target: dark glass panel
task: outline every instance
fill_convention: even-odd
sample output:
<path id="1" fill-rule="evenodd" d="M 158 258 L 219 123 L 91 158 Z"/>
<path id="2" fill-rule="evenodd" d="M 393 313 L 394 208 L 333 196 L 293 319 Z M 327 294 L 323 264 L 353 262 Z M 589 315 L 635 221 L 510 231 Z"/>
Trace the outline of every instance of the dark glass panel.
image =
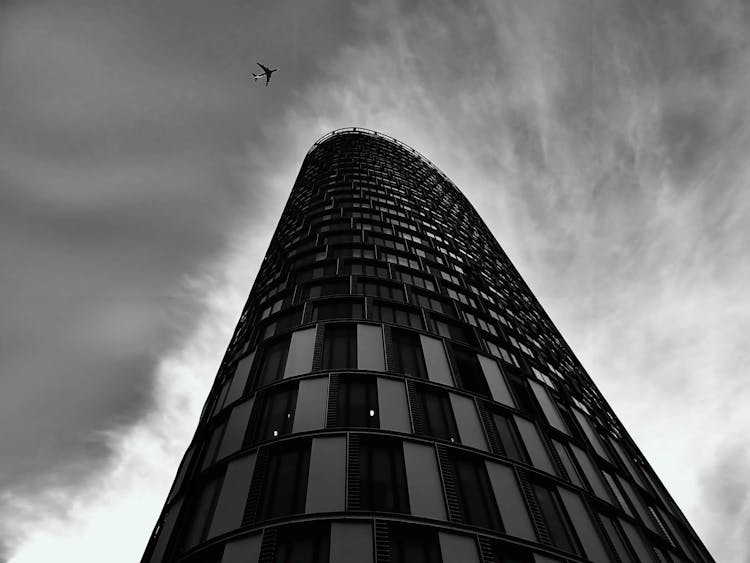
<path id="1" fill-rule="evenodd" d="M 356 348 L 356 325 L 352 324 L 327 324 L 325 328 L 322 365 L 323 369 L 356 369 L 357 365 Z"/>
<path id="2" fill-rule="evenodd" d="M 260 370 L 259 385 L 263 386 L 269 384 L 282 378 L 286 362 L 290 339 L 284 338 L 269 345 L 264 352 Z"/>
<path id="3" fill-rule="evenodd" d="M 465 518 L 469 524 L 492 529 L 501 530 L 500 519 L 496 504 L 483 461 L 476 459 L 457 457 L 454 461 L 457 491 Z"/>
<path id="4" fill-rule="evenodd" d="M 459 436 L 448 394 L 446 392 L 424 388 L 419 393 L 423 409 L 423 419 L 426 433 L 433 437 L 453 441 L 459 441 Z"/>
<path id="5" fill-rule="evenodd" d="M 293 422 L 294 410 L 296 404 L 297 390 L 297 384 L 286 386 L 280 389 L 274 389 L 263 398 L 263 403 L 259 418 L 256 440 L 260 441 L 268 439 L 291 432 Z"/>
<path id="6" fill-rule="evenodd" d="M 351 375 L 340 378 L 337 407 L 337 425 L 343 427 L 379 427 L 378 403 L 376 378 L 372 376 L 361 376 Z"/>
<path id="7" fill-rule="evenodd" d="M 393 355 L 398 372 L 403 374 L 426 379 L 427 375 L 426 367 L 419 334 L 411 331 L 392 330 Z"/>
<path id="8" fill-rule="evenodd" d="M 544 517 L 546 525 L 553 543 L 555 546 L 568 551 L 575 551 L 573 544 L 568 531 L 568 527 L 559 501 L 555 492 L 548 488 L 539 484 L 534 484 L 533 486 L 539 506 Z"/>
<path id="9" fill-rule="evenodd" d="M 280 516 L 304 512 L 304 508 L 306 496 L 310 454 L 310 441 L 296 441 L 288 444 L 283 444 L 271 451 L 267 468 L 265 492 L 260 512 L 261 519 L 265 519 Z"/>
<path id="10" fill-rule="evenodd" d="M 390 523 L 389 528 L 389 547 L 391 563 L 442 563 L 441 553 L 437 531 L 427 527 Z"/>
<path id="11" fill-rule="evenodd" d="M 360 479 L 361 505 L 362 509 L 405 513 L 409 512 L 408 494 L 402 445 L 399 440 L 377 439 L 362 439 L 360 454 Z"/>

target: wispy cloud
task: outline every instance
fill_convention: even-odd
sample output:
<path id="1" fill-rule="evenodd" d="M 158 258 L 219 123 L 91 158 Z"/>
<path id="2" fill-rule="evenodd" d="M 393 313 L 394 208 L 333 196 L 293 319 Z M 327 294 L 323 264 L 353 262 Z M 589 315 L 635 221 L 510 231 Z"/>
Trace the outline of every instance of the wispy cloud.
<path id="1" fill-rule="evenodd" d="M 145 4 L 107 15 L 98 7 L 59 13 L 46 4 L 7 11 L 0 61 L 0 94 L 13 103 L 0 105 L 5 135 L 0 137 L 0 177 L 10 192 L 0 226 L 0 244 L 18 267 L 6 273 L 16 304 L 10 303 L 3 330 L 5 381 L 0 406 L 2 440 L 18 454 L 0 477 L 16 519 L 0 516 L 18 542 L 16 562 L 44 560 L 45 549 L 96 556 L 83 539 L 106 538 L 122 521 L 144 523 L 131 537 L 127 561 L 139 553 L 159 510 L 261 256 L 305 152 L 315 138 L 337 127 L 359 125 L 381 130 L 410 144 L 442 168 L 473 202 L 718 560 L 747 558 L 748 488 L 739 481 L 721 485 L 726 471 L 744 467 L 749 447 L 742 433 L 750 421 L 741 406 L 750 398 L 742 336 L 750 329 L 746 292 L 750 276 L 744 241 L 748 240 L 748 85 L 750 15 L 742 3 L 728 0 L 653 6 L 645 2 L 618 2 L 430 3 L 395 2 L 317 7 L 214 8 L 187 1 L 180 13 Z M 243 78 L 259 52 L 280 62 L 273 90 L 249 90 Z M 25 411 L 37 404 L 57 404 L 35 426 Z"/>

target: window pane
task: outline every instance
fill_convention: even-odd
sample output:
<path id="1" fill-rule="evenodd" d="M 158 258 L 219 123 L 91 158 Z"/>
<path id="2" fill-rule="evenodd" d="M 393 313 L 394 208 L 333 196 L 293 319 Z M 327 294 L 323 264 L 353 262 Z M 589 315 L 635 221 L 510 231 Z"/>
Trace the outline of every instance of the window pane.
<path id="1" fill-rule="evenodd" d="M 187 528 L 184 533 L 183 549 L 186 550 L 196 545 L 205 539 L 208 529 L 214 508 L 215 500 L 219 492 L 221 478 L 215 477 L 204 485 L 195 499 L 191 513 L 191 518 L 187 524 Z"/>
<path id="2" fill-rule="evenodd" d="M 550 489 L 538 484 L 533 485 L 539 506 L 542 512 L 549 532 L 554 545 L 562 549 L 569 551 L 575 551 L 567 530 L 568 527 L 566 523 L 558 500 L 555 493 Z"/>
<path id="3" fill-rule="evenodd" d="M 338 396 L 337 411 L 337 425 L 344 427 L 379 427 L 378 403 L 376 378 L 372 376 L 347 376 L 341 378 Z"/>
<path id="4" fill-rule="evenodd" d="M 489 388 L 485 379 L 477 356 L 474 352 L 453 346 L 453 357 L 458 374 L 464 389 L 486 396 L 490 396 Z"/>
<path id="5" fill-rule="evenodd" d="M 422 389 L 420 393 L 423 409 L 423 416 L 426 432 L 433 437 L 453 441 L 458 441 L 459 437 L 449 398 L 446 392 Z"/>
<path id="6" fill-rule="evenodd" d="M 330 324 L 325 326 L 325 333 L 323 355 L 323 369 L 356 369 L 357 365 L 356 350 L 356 325 L 350 324 Z"/>
<path id="7" fill-rule="evenodd" d="M 389 526 L 389 546 L 391 563 L 442 563 L 442 559 L 437 532 L 430 528 L 392 523 Z"/>
<path id="8" fill-rule="evenodd" d="M 481 461 L 477 460 L 459 457 L 454 459 L 456 478 L 457 491 L 464 515 L 469 524 L 497 530 L 501 529 L 499 516 L 493 493 L 487 476 L 486 469 Z"/>
<path id="9" fill-rule="evenodd" d="M 262 409 L 259 419 L 259 423 L 256 436 L 257 441 L 268 439 L 291 432 L 297 392 L 297 385 L 292 386 L 287 386 L 280 390 L 275 389 L 264 397 Z"/>
<path id="10" fill-rule="evenodd" d="M 278 548 L 274 563 L 325 563 L 329 562 L 330 540 L 330 524 L 308 524 L 285 526 L 279 530 Z"/>
<path id="11" fill-rule="evenodd" d="M 508 417 L 494 412 L 493 417 L 500 441 L 502 444 L 506 456 L 512 459 L 525 462 L 526 460 L 519 445 L 519 441 L 517 436 L 517 432 L 511 420 Z"/>
<path id="12" fill-rule="evenodd" d="M 289 346 L 289 338 L 285 338 L 272 344 L 265 350 L 260 372 L 260 380 L 259 385 L 264 386 L 282 378 Z"/>
<path id="13" fill-rule="evenodd" d="M 408 513 L 409 509 L 405 470 L 402 445 L 399 440 L 376 439 L 363 439 L 361 444 L 360 475 L 361 507 L 366 510 L 376 510 L 394 512 Z"/>
<path id="14" fill-rule="evenodd" d="M 291 444 L 285 444 L 271 452 L 266 476 L 268 480 L 260 513 L 263 519 L 279 516 L 304 512 L 309 465 L 310 441 L 296 441 Z"/>
<path id="15" fill-rule="evenodd" d="M 393 355 L 395 362 L 395 371 L 402 374 L 427 379 L 427 374 L 424 357 L 422 350 L 421 341 L 418 333 L 400 330 L 392 330 Z"/>
<path id="16" fill-rule="evenodd" d="M 335 301 L 327 301 L 315 304 L 313 310 L 312 320 L 316 321 L 332 319 L 356 319 L 361 318 L 362 312 L 362 307 L 360 302 L 354 302 L 346 300 L 339 300 Z"/>

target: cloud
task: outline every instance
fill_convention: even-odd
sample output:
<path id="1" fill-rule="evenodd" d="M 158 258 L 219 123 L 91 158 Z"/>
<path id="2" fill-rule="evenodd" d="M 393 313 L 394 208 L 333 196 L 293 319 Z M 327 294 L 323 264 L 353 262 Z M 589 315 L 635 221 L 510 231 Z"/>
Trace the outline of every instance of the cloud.
<path id="1" fill-rule="evenodd" d="M 21 560 L 44 559 L 45 550 L 83 553 L 81 538 L 91 538 L 119 517 L 144 522 L 144 530 L 133 526 L 130 559 L 144 548 L 147 532 L 155 520 L 173 470 L 153 477 L 160 470 L 145 454 L 159 451 L 176 466 L 175 452 L 184 449 L 221 355 L 216 352 L 202 360 L 186 351 L 196 330 L 205 329 L 217 315 L 210 290 L 220 292 L 214 268 L 223 268 L 241 240 L 245 269 L 234 272 L 244 294 L 251 284 L 247 276 L 264 251 L 252 239 L 267 243 L 299 164 L 279 163 L 268 140 L 277 110 L 316 69 L 311 61 L 323 59 L 336 40 L 331 33 L 312 41 L 327 20 L 327 5 L 275 7 L 271 1 L 224 11 L 195 1 L 167 7 L 148 2 L 118 3 L 81 2 L 64 7 L 53 2 L 4 3 L 0 11 L 0 176 L 4 191 L 0 211 L 0 252 L 3 256 L 3 316 L 0 322 L 0 423 L 0 444 L 5 455 L 0 480 L 0 557 L 15 553 Z M 247 72 L 260 52 L 284 66 L 286 89 L 251 90 Z M 294 43 L 308 49 L 304 66 L 295 53 L 279 45 L 272 52 L 264 47 L 293 11 Z M 162 426 L 183 402 L 193 407 L 172 436 Z M 143 494 L 150 511 L 126 516 L 129 496 Z M 235 300 L 232 315 L 221 318 L 225 343 L 242 306 Z M 169 395 L 168 377 L 174 378 L 174 396 Z M 284 165 L 282 176 L 268 165 Z M 346 24 L 347 11 L 340 11 L 340 24 Z M 185 281 L 208 279 L 194 287 Z M 185 367 L 187 356 L 197 372 Z M 339 38 L 353 31 L 339 28 Z"/>
<path id="2" fill-rule="evenodd" d="M 11 298 L 0 329 L 3 387 L 0 402 L 3 451 L 16 452 L 0 480 L 19 519 L 4 517 L 6 529 L 17 533 L 16 561 L 44 560 L 44 551 L 87 553 L 84 538 L 107 537 L 105 521 L 145 522 L 127 541 L 139 554 L 168 488 L 258 263 L 306 149 L 317 137 L 337 127 L 368 126 L 406 141 L 441 167 L 474 204 L 718 560 L 742 558 L 746 491 L 741 482 L 719 486 L 723 472 L 742 466 L 746 440 L 738 433 L 750 423 L 741 407 L 750 397 L 742 338 L 750 328 L 746 294 L 750 273 L 744 242 L 748 239 L 747 150 L 748 11 L 730 0 L 670 5 L 631 1 L 592 6 L 591 2 L 422 3 L 332 4 L 207 8 L 200 3 L 116 5 L 111 13 L 84 3 L 64 10 L 48 4 L 6 8 L 0 53 L 1 94 L 0 179 L 7 188 L 0 214 L 0 250 L 15 266 L 3 272 Z M 274 89 L 248 90 L 245 78 L 256 57 L 280 66 Z M 141 509 L 133 513 L 128 498 L 142 498 Z"/>

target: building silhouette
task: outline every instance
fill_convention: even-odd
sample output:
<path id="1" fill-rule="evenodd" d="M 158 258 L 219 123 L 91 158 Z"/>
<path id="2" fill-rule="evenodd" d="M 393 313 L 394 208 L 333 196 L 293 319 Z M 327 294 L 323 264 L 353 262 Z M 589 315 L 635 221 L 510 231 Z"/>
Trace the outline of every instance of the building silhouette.
<path id="1" fill-rule="evenodd" d="M 396 563 L 709 562 L 713 559 L 473 207 L 436 167 L 409 146 L 376 132 L 356 128 L 334 131 L 316 142 L 306 156 L 172 488 L 142 561 L 200 563 Z"/>

